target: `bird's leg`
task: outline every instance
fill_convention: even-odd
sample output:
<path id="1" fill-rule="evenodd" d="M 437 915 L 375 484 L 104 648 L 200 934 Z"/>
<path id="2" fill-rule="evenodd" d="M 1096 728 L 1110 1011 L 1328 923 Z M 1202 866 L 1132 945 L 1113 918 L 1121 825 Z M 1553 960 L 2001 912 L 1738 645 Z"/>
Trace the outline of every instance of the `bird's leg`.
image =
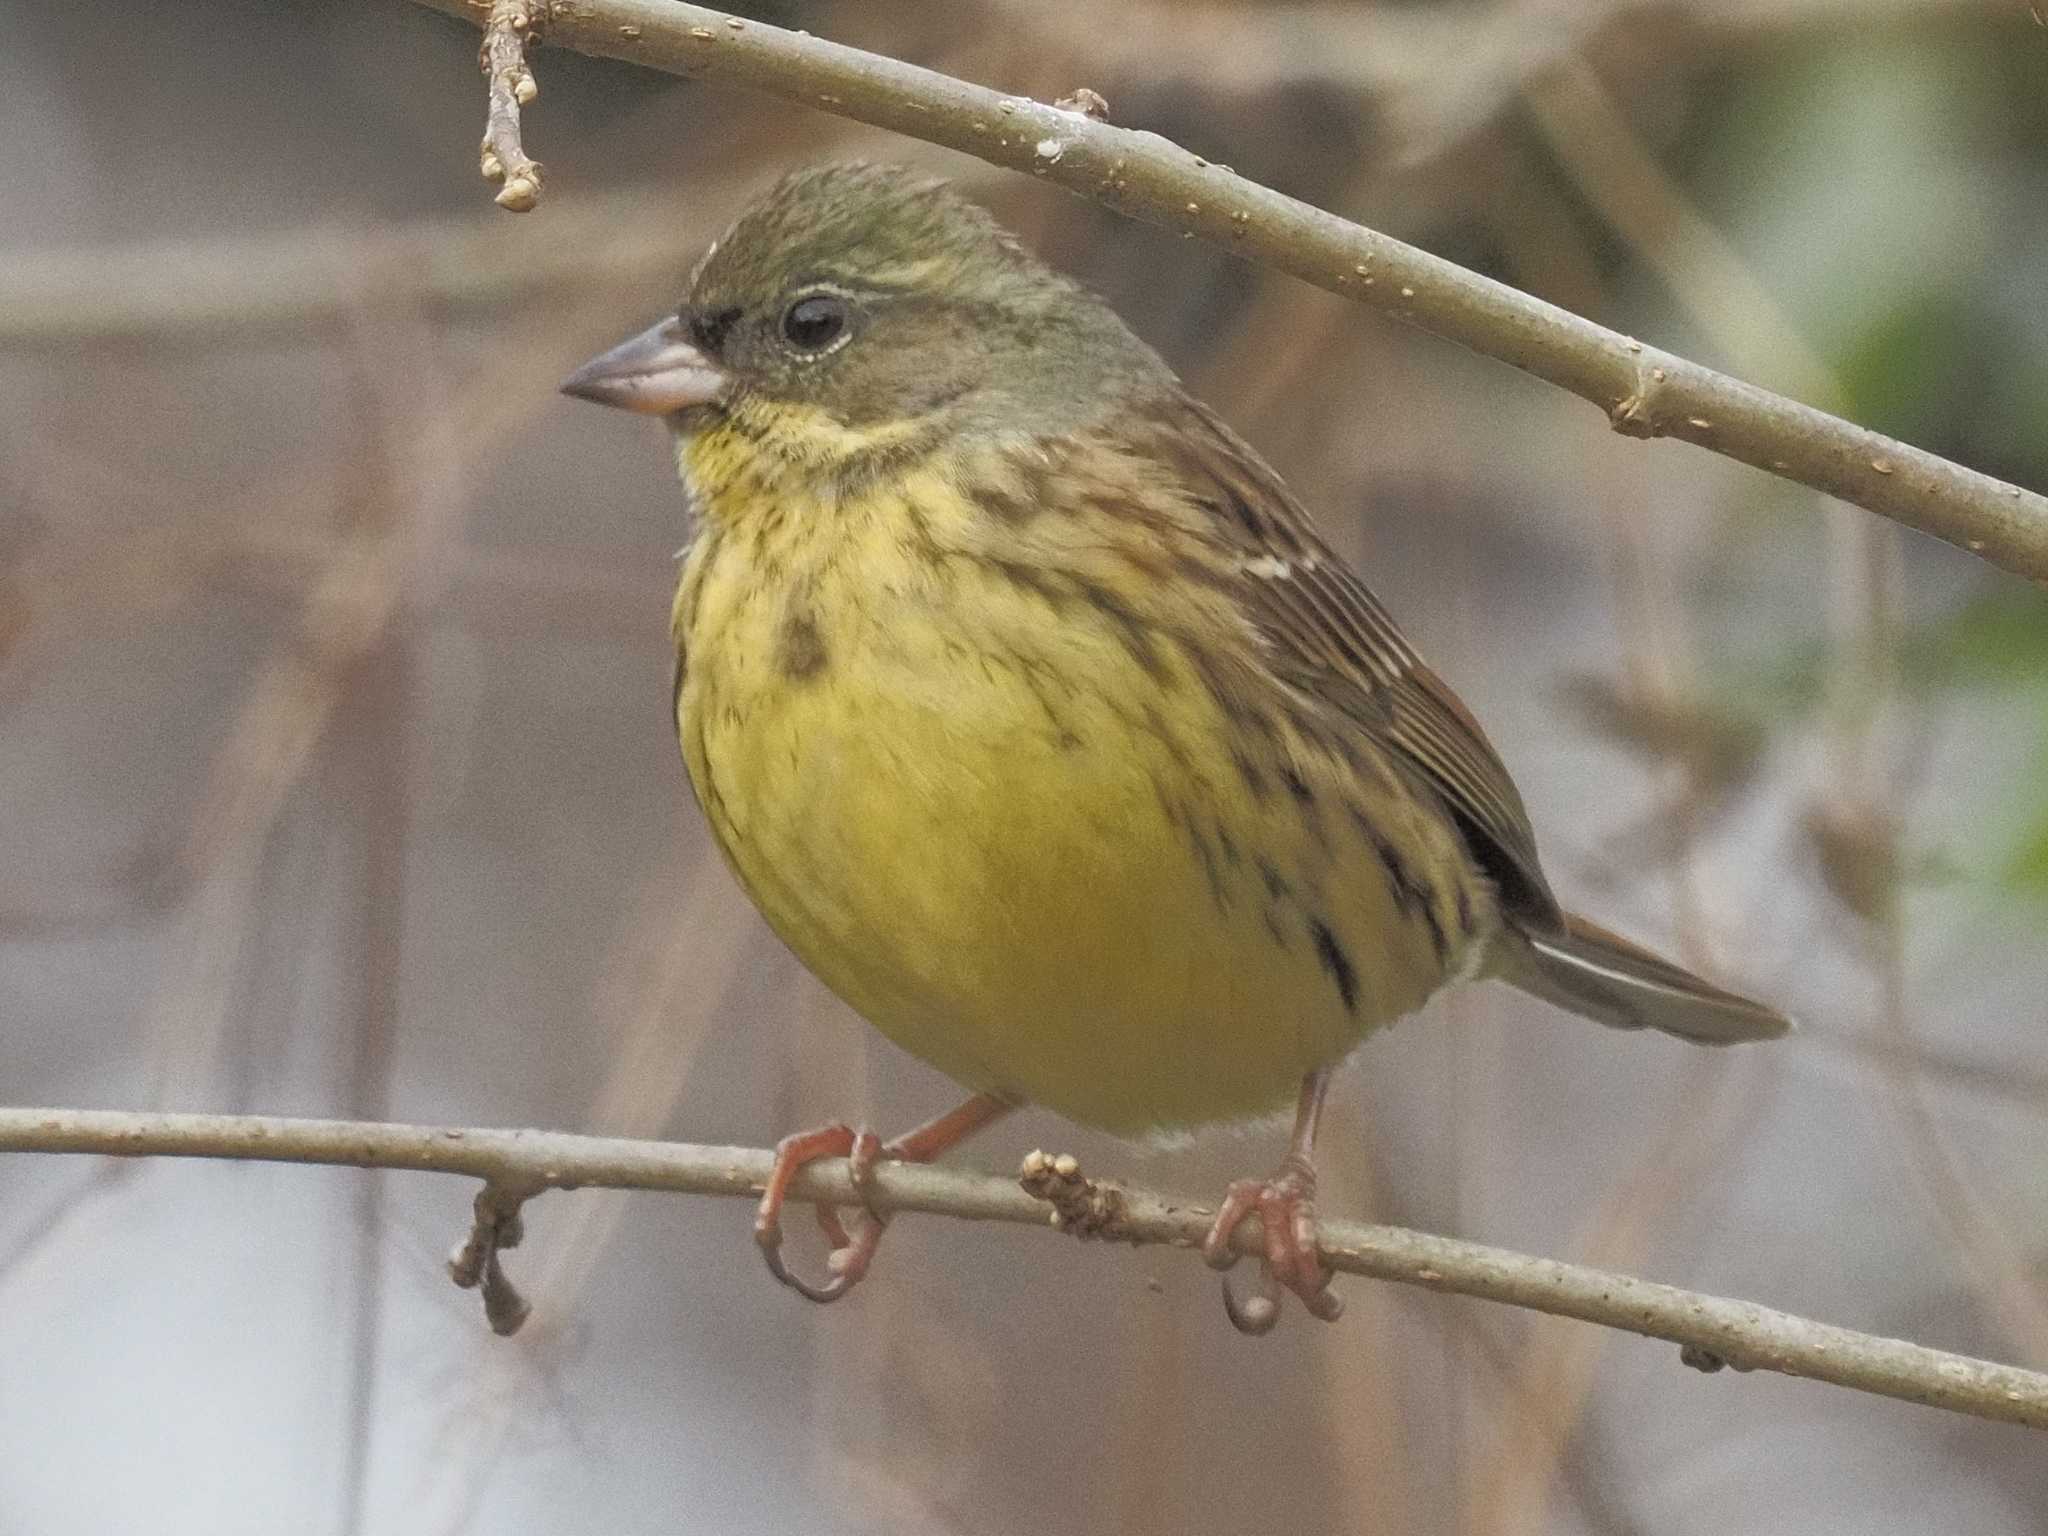
<path id="1" fill-rule="evenodd" d="M 1226 1312 L 1237 1329 L 1250 1335 L 1267 1333 L 1279 1319 L 1281 1286 L 1297 1294 L 1313 1317 L 1332 1322 L 1342 1313 L 1343 1300 L 1328 1289 L 1331 1276 L 1319 1261 L 1313 1201 L 1315 1192 L 1314 1145 L 1332 1070 L 1325 1068 L 1308 1074 L 1302 1083 L 1289 1153 L 1271 1178 L 1241 1180 L 1231 1183 L 1203 1245 L 1203 1257 L 1214 1269 L 1227 1270 L 1236 1262 L 1230 1239 L 1242 1220 L 1256 1213 L 1263 1229 L 1264 1251 L 1259 1285 L 1252 1295 L 1240 1301 L 1225 1278 L 1223 1290 Z"/>
<path id="2" fill-rule="evenodd" d="M 828 1277 L 821 1283 L 808 1282 L 788 1269 L 781 1258 L 781 1213 L 791 1181 L 800 1170 L 812 1162 L 835 1157 L 847 1157 L 854 1184 L 865 1200 L 877 1164 L 883 1159 L 908 1162 L 929 1162 L 1016 1107 L 1016 1101 L 991 1093 L 979 1093 L 956 1108 L 884 1143 L 870 1131 L 836 1123 L 783 1138 L 777 1145 L 773 1165 L 755 1216 L 754 1231 L 769 1269 L 778 1280 L 816 1302 L 832 1302 L 847 1293 L 868 1271 L 886 1225 L 886 1217 L 869 1206 L 850 1233 L 834 1207 L 817 1205 L 817 1218 L 830 1246 L 827 1261 Z"/>

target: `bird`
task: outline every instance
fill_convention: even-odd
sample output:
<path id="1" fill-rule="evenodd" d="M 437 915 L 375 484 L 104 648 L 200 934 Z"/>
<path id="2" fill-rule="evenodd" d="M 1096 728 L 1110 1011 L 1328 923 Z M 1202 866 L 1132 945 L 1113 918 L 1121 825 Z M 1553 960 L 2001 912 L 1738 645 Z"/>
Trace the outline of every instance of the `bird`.
<path id="1" fill-rule="evenodd" d="M 837 1300 L 869 1271 L 884 1217 L 818 1208 L 830 1248 L 824 1280 L 802 1277 L 782 1259 L 781 1209 L 797 1170 L 823 1157 L 848 1157 L 861 1189 L 880 1160 L 930 1161 L 1025 1103 L 1130 1139 L 1295 1114 L 1287 1153 L 1273 1173 L 1227 1186 L 1202 1252 L 1227 1270 L 1238 1226 L 1254 1222 L 1260 1274 L 1247 1295 L 1222 1286 L 1231 1322 L 1263 1333 L 1291 1292 L 1319 1319 L 1342 1311 L 1316 1247 L 1314 1141 L 1333 1071 L 1367 1038 L 1454 984 L 1492 978 L 1603 1024 L 1715 1045 L 1784 1035 L 1787 1019 L 1564 909 L 1544 873 L 1524 801 L 1479 723 L 1322 535 L 1278 474 L 1091 290 L 1046 265 L 981 207 L 936 177 L 862 161 L 803 167 L 762 192 L 697 261 L 677 310 L 575 371 L 566 394 L 660 418 L 668 427 L 693 526 L 673 605 L 673 719 L 693 794 L 736 881 L 801 962 L 884 1035 L 970 1090 L 961 1106 L 891 1140 L 843 1122 L 783 1137 L 755 1217 L 755 1235 L 775 1277 L 815 1300 Z"/>

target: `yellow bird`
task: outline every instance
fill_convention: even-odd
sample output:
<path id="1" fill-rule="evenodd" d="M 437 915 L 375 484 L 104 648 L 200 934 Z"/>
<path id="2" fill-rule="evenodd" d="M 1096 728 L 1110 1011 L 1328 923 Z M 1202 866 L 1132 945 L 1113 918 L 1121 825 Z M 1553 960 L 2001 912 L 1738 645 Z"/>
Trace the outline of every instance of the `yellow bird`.
<path id="1" fill-rule="evenodd" d="M 976 205 L 904 169 L 852 164 L 791 174 L 748 209 L 697 265 L 679 311 L 573 374 L 567 393 L 665 418 L 697 522 L 674 603 L 675 719 L 691 784 L 727 861 L 772 927 L 825 983 L 894 1041 L 974 1091 L 962 1107 L 886 1144 L 843 1124 L 783 1139 L 755 1229 L 775 1274 L 817 1300 L 840 1296 L 867 1270 L 883 1225 L 821 1213 L 834 1248 L 824 1283 L 801 1281 L 780 1260 L 780 1205 L 795 1169 L 818 1157 L 930 1159 L 1022 1102 L 1125 1136 L 1208 1126 L 1298 1106 L 1291 1150 L 1273 1177 L 1230 1186 L 1205 1251 L 1222 1268 L 1236 1224 L 1256 1214 L 1267 1250 L 1260 1290 L 1226 1302 L 1240 1328 L 1270 1328 L 1283 1285 L 1325 1318 L 1340 1310 L 1314 1246 L 1312 1143 L 1330 1071 L 1364 1039 L 1454 981 L 1493 976 L 1598 1022 L 1718 1043 L 1780 1036 L 1789 1021 L 1565 912 L 1546 881 L 1522 799 L 1480 727 L 1326 542 L 1278 477 L 1099 299 L 1038 261 Z"/>

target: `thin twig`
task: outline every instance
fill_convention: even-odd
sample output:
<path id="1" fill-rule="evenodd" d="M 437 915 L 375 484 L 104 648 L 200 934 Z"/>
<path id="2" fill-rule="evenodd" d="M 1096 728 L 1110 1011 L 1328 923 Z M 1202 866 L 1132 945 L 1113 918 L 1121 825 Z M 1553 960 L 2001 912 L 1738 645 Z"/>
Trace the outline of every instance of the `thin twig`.
<path id="1" fill-rule="evenodd" d="M 716 856 L 703 846 L 680 890 L 673 869 L 650 876 L 624 910 L 591 1003 L 592 1033 L 611 1065 L 583 1120 L 629 1136 L 655 1135 L 674 1114 L 714 1020 L 723 1015 L 734 979 L 743 973 L 751 949 Z M 459 1279 L 475 1269 L 487 1320 L 500 1335 L 519 1328 L 529 1311 L 540 1314 L 542 1337 L 515 1361 L 497 1350 L 476 1354 L 463 1367 L 463 1388 L 445 1404 L 440 1452 L 423 1465 L 405 1506 L 435 1513 L 414 1522 L 416 1528 L 454 1536 L 475 1526 L 476 1513 L 537 1410 L 536 1394 L 549 1388 L 560 1342 L 617 1238 L 627 1216 L 624 1194 L 586 1195 L 552 1224 L 547 1253 L 535 1256 L 524 1287 L 513 1288 L 503 1266 L 471 1257 L 471 1246 L 491 1245 L 499 1255 L 509 1245 L 501 1213 L 542 1190 L 502 1183 L 489 1213 L 480 1200 L 470 1236 L 450 1260 Z"/>
<path id="2" fill-rule="evenodd" d="M 1257 185 L 1164 139 L 967 83 L 930 70 L 675 0 L 581 0 L 548 11 L 549 41 L 576 51 L 764 91 L 1036 175 L 1134 217 L 1204 239 L 1371 306 L 1561 386 L 1599 406 L 1624 436 L 1680 438 L 1841 498 L 1972 551 L 2032 580 L 2048 582 L 2048 499 L 1629 338 L 1435 256 Z M 475 21 L 470 0 L 418 0 L 434 8 Z"/>
<path id="3" fill-rule="evenodd" d="M 487 181 L 504 183 L 493 201 L 510 212 L 529 212 L 536 206 L 541 188 L 543 168 L 526 154 L 522 146 L 520 109 L 537 98 L 538 84 L 526 60 L 526 48 L 538 43 L 541 25 L 547 20 L 547 0 L 492 0 L 479 53 L 479 66 L 487 81 L 487 119 L 480 150 L 480 172 Z"/>
<path id="4" fill-rule="evenodd" d="M 1770 1370 L 2003 1422 L 2048 1430 L 2048 1375 L 1826 1324 L 1748 1303 L 1408 1229 L 1325 1220 L 1320 1233 L 1320 1257 L 1335 1270 L 1491 1300 L 1666 1340 L 1743 1369 Z M 269 1117 L 0 1108 L 0 1151 L 250 1160 L 453 1173 L 516 1189 L 617 1188 L 752 1198 L 763 1189 L 773 1158 L 768 1150 L 599 1138 L 530 1130 L 468 1129 Z M 867 1200 L 881 1213 L 910 1211 L 1049 1228 L 1049 1208 L 1012 1180 L 950 1168 L 886 1164 L 858 1191 L 843 1159 L 806 1168 L 792 1186 L 791 1199 L 848 1206 Z M 1115 1240 L 1196 1249 L 1212 1213 L 1137 1189 L 1123 1189 Z M 1233 1235 L 1232 1248 L 1246 1257 L 1263 1252 L 1263 1235 L 1250 1219 Z"/>

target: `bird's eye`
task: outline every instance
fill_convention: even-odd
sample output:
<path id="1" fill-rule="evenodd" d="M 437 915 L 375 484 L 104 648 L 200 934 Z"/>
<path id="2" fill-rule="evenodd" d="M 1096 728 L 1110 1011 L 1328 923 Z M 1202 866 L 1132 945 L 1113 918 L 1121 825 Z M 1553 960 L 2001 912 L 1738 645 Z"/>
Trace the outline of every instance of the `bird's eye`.
<path id="1" fill-rule="evenodd" d="M 836 295 L 810 295 L 793 303 L 785 313 L 782 323 L 783 334 L 792 345 L 805 352 L 820 353 L 840 339 L 846 328 L 848 317 L 846 302 Z"/>

